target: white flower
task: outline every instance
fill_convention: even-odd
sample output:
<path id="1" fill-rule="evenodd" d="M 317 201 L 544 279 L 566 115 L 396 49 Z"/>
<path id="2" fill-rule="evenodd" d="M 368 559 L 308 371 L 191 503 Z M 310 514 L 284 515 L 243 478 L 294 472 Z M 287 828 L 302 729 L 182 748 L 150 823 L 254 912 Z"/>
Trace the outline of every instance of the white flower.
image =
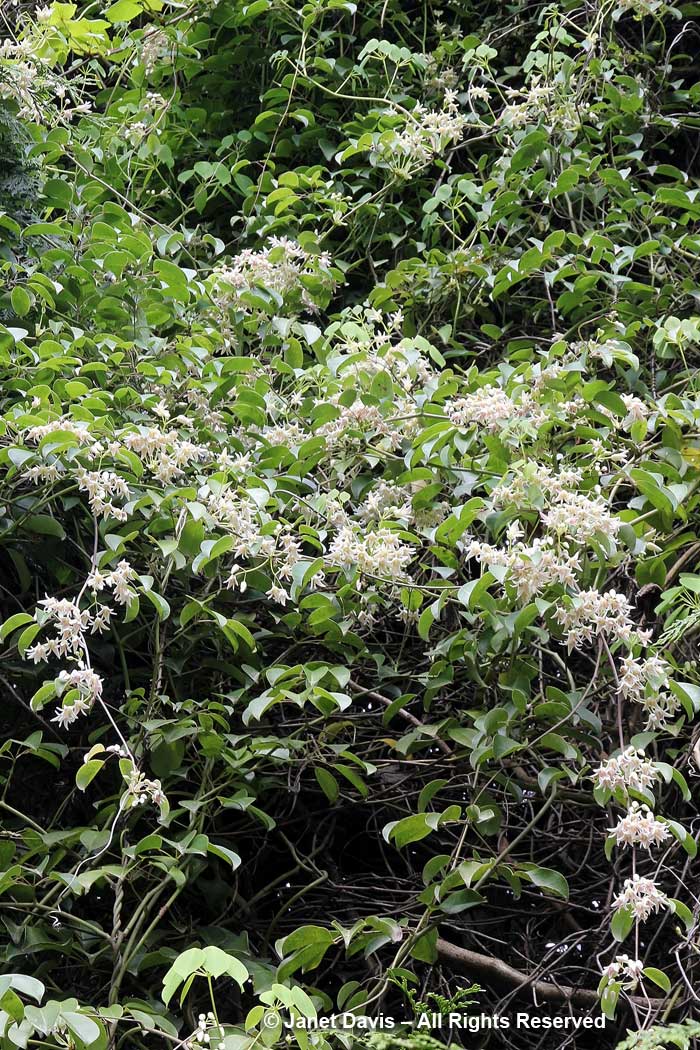
<path id="1" fill-rule="evenodd" d="M 52 655 L 60 656 L 73 655 L 82 655 L 84 648 L 84 634 L 89 628 L 91 624 L 91 617 L 88 610 L 81 610 L 77 603 L 66 599 L 58 599 L 48 596 L 39 602 L 39 606 L 44 610 L 36 616 L 40 622 L 54 625 L 57 633 L 55 638 L 46 643 L 49 647 Z"/>
<path id="2" fill-rule="evenodd" d="M 165 401 L 161 399 L 156 405 L 152 407 L 151 411 L 160 418 L 167 421 L 170 417 L 170 413 Z"/>
<path id="3" fill-rule="evenodd" d="M 629 983 L 624 986 L 628 989 L 635 986 L 642 976 L 644 965 L 642 961 L 638 959 L 631 959 L 625 954 L 616 957 L 604 970 L 604 975 L 613 980 L 626 977 Z"/>
<path id="4" fill-rule="evenodd" d="M 95 591 L 100 591 L 105 588 L 107 581 L 107 576 L 96 569 L 90 573 L 87 578 L 86 583 L 88 587 Z"/>
<path id="5" fill-rule="evenodd" d="M 88 493 L 88 501 L 93 512 L 96 516 L 115 517 L 119 520 L 126 520 L 126 515 L 123 509 L 114 505 L 113 498 L 124 500 L 129 499 L 129 486 L 119 475 L 111 471 L 88 471 L 80 467 L 76 472 L 79 490 Z"/>
<path id="6" fill-rule="evenodd" d="M 506 537 L 510 543 L 514 543 L 524 535 L 524 531 L 520 521 L 516 520 L 509 524 L 506 530 Z"/>
<path id="7" fill-rule="evenodd" d="M 55 716 L 51 721 L 58 723 L 60 728 L 65 728 L 71 725 L 78 719 L 80 715 L 89 712 L 90 706 L 85 698 L 81 697 L 77 697 L 71 705 L 63 706 L 56 709 Z"/>
<path id="8" fill-rule="evenodd" d="M 629 699 L 642 705 L 646 712 L 648 729 L 663 728 L 680 708 L 680 701 L 669 691 L 670 665 L 656 654 L 641 661 L 629 655 L 622 658 L 619 685 L 619 692 L 625 699 Z"/>
<path id="9" fill-rule="evenodd" d="M 288 597 L 288 595 L 285 589 L 273 584 L 265 594 L 272 600 L 282 605 L 286 605 Z"/>
<path id="10" fill-rule="evenodd" d="M 502 479 L 493 491 L 492 498 L 495 506 L 502 507 L 510 504 L 531 506 L 533 499 L 541 500 L 543 496 L 547 498 L 547 502 L 566 500 L 570 494 L 582 482 L 582 474 L 578 469 L 564 468 L 557 472 L 545 465 L 530 461 L 517 464 L 518 468 L 508 480 Z"/>
<path id="11" fill-rule="evenodd" d="M 608 759 L 591 774 L 599 786 L 611 790 L 620 787 L 629 788 L 642 792 L 647 790 L 660 778 L 660 773 L 652 761 L 646 757 L 642 751 L 630 746 L 618 756 Z"/>
<path id="12" fill-rule="evenodd" d="M 109 622 L 114 613 L 114 612 L 108 605 L 102 605 L 97 613 L 95 614 L 91 630 L 91 634 L 101 633 L 104 631 L 109 629 Z"/>
<path id="13" fill-rule="evenodd" d="M 613 901 L 613 907 L 618 910 L 629 906 L 635 918 L 645 921 L 654 913 L 668 905 L 668 897 L 656 885 L 651 879 L 636 874 L 625 880 L 623 889 Z"/>
<path id="14" fill-rule="evenodd" d="M 490 101 L 490 92 L 484 85 L 471 85 L 468 90 L 469 97 L 472 99 L 479 99 L 486 102 Z"/>
<path id="15" fill-rule="evenodd" d="M 53 482 L 59 480 L 62 476 L 64 472 L 60 464 L 55 463 L 49 464 L 41 464 L 30 467 L 26 472 L 26 477 L 32 482 L 36 484 L 43 481 Z"/>
<path id="16" fill-rule="evenodd" d="M 608 829 L 615 835 L 617 846 L 638 845 L 646 849 L 650 849 L 652 845 L 659 845 L 668 838 L 670 834 L 668 827 L 662 822 L 658 820 L 646 805 L 641 805 L 633 800 L 627 813 L 619 819 L 615 828 Z"/>
<path id="17" fill-rule="evenodd" d="M 591 539 L 598 535 L 616 537 L 622 525 L 622 521 L 612 516 L 606 503 L 601 499 L 592 497 L 586 493 L 567 492 L 561 495 L 560 500 L 542 515 L 542 523 L 553 532 L 570 536 L 578 542 L 582 543 Z"/>
<path id="18" fill-rule="evenodd" d="M 140 771 L 133 766 L 126 779 L 127 783 L 126 804 L 132 807 L 143 805 L 149 801 L 153 804 L 160 806 L 166 801 L 166 797 L 162 790 L 160 779 L 150 780 Z"/>
<path id="19" fill-rule="evenodd" d="M 119 604 L 124 605 L 129 604 L 134 596 L 134 592 L 129 586 L 129 582 L 136 577 L 136 573 L 129 563 L 125 560 L 121 560 L 117 565 L 105 578 L 106 585 L 114 590 L 114 600 Z"/>
<path id="20" fill-rule="evenodd" d="M 295 241 L 285 237 L 271 237 L 267 246 L 257 251 L 245 248 L 230 265 L 222 265 L 214 272 L 212 298 L 222 310 L 232 306 L 249 313 L 254 307 L 241 297 L 242 293 L 261 285 L 283 297 L 302 288 L 301 277 L 307 275 L 321 276 L 332 284 L 328 271 L 331 264 L 330 257 L 324 253 L 318 256 L 311 255 Z M 302 290 L 302 299 L 308 307 L 312 305 Z"/>
<path id="21" fill-rule="evenodd" d="M 473 424 L 479 424 L 493 431 L 501 430 L 514 421 L 520 419 L 528 420 L 536 424 L 544 418 L 541 411 L 534 405 L 530 396 L 526 394 L 518 401 L 513 400 L 502 388 L 495 386 L 485 386 L 474 392 L 446 403 L 445 410 L 448 417 L 455 426 L 465 428 Z"/>
<path id="22" fill-rule="evenodd" d="M 650 407 L 637 397 L 630 394 L 622 394 L 622 400 L 628 413 L 622 421 L 622 426 L 626 429 L 630 428 L 634 422 L 639 421 L 646 420 L 650 413 Z"/>
<path id="23" fill-rule="evenodd" d="M 572 588 L 576 585 L 576 574 L 580 571 L 581 567 L 578 553 L 556 552 L 544 539 L 535 539 L 532 545 L 516 543 L 507 549 L 498 548 L 486 543 L 473 540 L 465 550 L 466 557 L 476 558 L 480 563 L 507 569 L 509 578 L 515 587 L 520 599 L 526 601 L 553 583 Z"/>
<path id="24" fill-rule="evenodd" d="M 355 532 L 351 526 L 342 526 L 331 544 L 328 554 L 329 561 L 347 570 L 357 569 L 360 574 L 389 577 L 400 580 L 406 579 L 406 570 L 414 556 L 413 549 L 399 539 L 397 534 L 387 529 L 380 528 L 362 535 Z"/>
<path id="25" fill-rule="evenodd" d="M 35 426 L 28 429 L 25 436 L 28 441 L 39 444 L 44 437 L 57 432 L 68 433 L 75 437 L 81 443 L 91 442 L 93 438 L 88 429 L 88 424 L 77 422 L 69 417 L 62 416 L 48 423 Z"/>
<path id="26" fill-rule="evenodd" d="M 378 407 L 365 405 L 359 398 L 349 406 L 340 406 L 340 412 L 337 418 L 325 423 L 315 432 L 324 438 L 328 448 L 342 441 L 356 440 L 366 431 L 388 433 L 388 425 Z M 400 434 L 395 430 L 394 432 L 400 441 Z"/>
<path id="27" fill-rule="evenodd" d="M 61 671 L 58 678 L 65 686 L 78 689 L 81 697 L 90 704 L 102 696 L 103 679 L 89 668 L 80 667 L 71 671 Z"/>
<path id="28" fill-rule="evenodd" d="M 613 589 L 602 593 L 593 588 L 579 592 L 573 599 L 569 608 L 559 608 L 554 616 L 567 632 L 567 646 L 570 651 L 600 636 L 629 643 L 636 637 L 640 639 L 647 639 L 647 632 L 637 631 L 631 617 L 632 608 L 626 597 Z"/>
<path id="29" fill-rule="evenodd" d="M 402 128 L 383 133 L 372 146 L 371 151 L 375 157 L 385 163 L 397 174 L 406 177 L 413 171 L 430 162 L 434 156 L 444 151 L 447 146 L 460 141 L 467 125 L 466 118 L 458 111 L 456 94 L 448 90 L 445 94 L 445 108 L 441 110 L 428 110 L 420 103 L 416 104 L 411 114 Z"/>

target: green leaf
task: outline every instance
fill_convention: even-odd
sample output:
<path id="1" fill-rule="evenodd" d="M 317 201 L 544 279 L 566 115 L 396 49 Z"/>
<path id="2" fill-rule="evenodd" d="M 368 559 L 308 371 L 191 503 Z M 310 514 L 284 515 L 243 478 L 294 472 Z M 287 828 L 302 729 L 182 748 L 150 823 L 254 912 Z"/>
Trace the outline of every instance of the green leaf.
<path id="1" fill-rule="evenodd" d="M 34 623 L 30 626 L 29 626 L 22 632 L 17 641 L 17 648 L 20 655 L 24 656 L 25 652 L 31 645 L 34 639 L 41 630 L 43 628 L 38 624 Z"/>
<path id="2" fill-rule="evenodd" d="M 526 136 L 522 143 L 513 154 L 510 161 L 510 168 L 511 172 L 518 172 L 530 166 L 538 158 L 549 143 L 548 135 L 541 131 L 534 131 Z"/>
<path id="3" fill-rule="evenodd" d="M 232 870 L 235 870 L 241 865 L 241 857 L 233 851 L 226 847 L 215 843 L 209 842 L 207 848 L 208 852 L 227 862 L 230 866 Z"/>
<path id="4" fill-rule="evenodd" d="M 611 931 L 615 940 L 620 942 L 624 941 L 631 931 L 634 924 L 634 917 L 630 907 L 626 906 L 617 910 L 613 917 L 611 925 Z"/>
<path id="5" fill-rule="evenodd" d="M 54 537 L 62 540 L 65 539 L 65 532 L 61 524 L 54 518 L 44 514 L 29 515 L 23 523 L 23 527 L 29 531 L 39 534 Z"/>
<path id="6" fill-rule="evenodd" d="M 653 967 L 645 967 L 643 970 L 643 975 L 653 982 L 665 992 L 670 994 L 671 988 L 671 982 L 668 976 L 662 971 Z"/>
<path id="7" fill-rule="evenodd" d="M 321 767 L 314 767 L 314 774 L 319 785 L 330 802 L 334 803 L 337 799 L 339 795 L 339 786 L 335 777 L 327 770 Z"/>
<path id="8" fill-rule="evenodd" d="M 388 837 L 399 849 L 413 842 L 419 841 L 428 836 L 435 829 L 429 822 L 426 814 L 420 813 L 404 818 L 387 826 L 384 830 L 388 833 Z"/>
<path id="9" fill-rule="evenodd" d="M 32 300 L 26 289 L 20 286 L 15 286 L 12 290 L 10 297 L 13 310 L 17 316 L 23 317 L 29 313 L 32 304 Z"/>
<path id="10" fill-rule="evenodd" d="M 339 772 L 363 797 L 369 796 L 369 789 L 360 776 L 350 767 L 343 763 L 334 763 L 333 768 Z"/>
<path id="11" fill-rule="evenodd" d="M 104 760 L 92 759 L 81 766 L 76 773 L 76 786 L 83 792 L 100 771 L 104 765 Z"/>
<path id="12" fill-rule="evenodd" d="M 3 976 L 3 980 L 9 978 L 10 986 L 17 991 L 24 997 L 29 997 L 39 1004 L 42 1000 L 45 992 L 45 986 L 41 981 L 34 977 L 28 975 L 11 973 Z"/>
<path id="13" fill-rule="evenodd" d="M 693 926 L 694 920 L 692 911 L 684 904 L 679 900 L 671 898 L 670 901 L 670 905 L 672 910 L 681 920 L 684 924 L 687 930 L 691 929 Z"/>
<path id="14" fill-rule="evenodd" d="M 66 1025 L 75 1036 L 83 1043 L 87 1046 L 97 1041 L 100 1037 L 102 1033 L 101 1027 L 91 1018 L 82 1013 L 74 1011 L 62 1011 L 61 1016 Z"/>
<path id="15" fill-rule="evenodd" d="M 410 953 L 412 957 L 419 961 L 430 964 L 435 963 L 438 957 L 437 952 L 438 929 L 436 927 L 427 931 L 419 936 L 413 945 Z"/>
<path id="16" fill-rule="evenodd" d="M 190 948 L 179 955 L 163 978 L 163 1002 L 167 1005 L 177 989 L 189 976 L 197 971 L 202 966 L 204 958 L 203 950 L 199 948 Z"/>
<path id="17" fill-rule="evenodd" d="M 4 641 L 12 632 L 25 625 L 34 622 L 34 617 L 27 613 L 21 612 L 10 616 L 0 627 L 0 641 Z"/>
<path id="18" fill-rule="evenodd" d="M 555 870 L 528 864 L 519 864 L 518 871 L 524 873 L 530 880 L 535 885 L 540 888 L 545 889 L 558 896 L 566 900 L 569 896 L 569 888 L 568 883 L 565 877 Z"/>
<path id="19" fill-rule="evenodd" d="M 210 946 L 203 949 L 203 956 L 202 967 L 211 977 L 216 978 L 226 975 L 234 979 L 241 989 L 249 976 L 249 972 L 245 965 L 233 955 L 227 953 L 217 946 Z"/>
<path id="20" fill-rule="evenodd" d="M 141 14 L 143 9 L 142 5 L 136 0 L 117 0 L 117 2 L 108 7 L 105 13 L 105 17 L 114 24 L 122 22 L 128 23 Z"/>
<path id="21" fill-rule="evenodd" d="M 612 1020 L 614 1018 L 621 988 L 620 983 L 613 982 L 605 988 L 601 996 L 601 1009 L 603 1013 L 607 1018 Z"/>
<path id="22" fill-rule="evenodd" d="M 150 602 L 153 604 L 157 611 L 159 620 L 164 621 L 170 616 L 170 605 L 166 599 L 156 592 L 146 588 L 143 592 Z"/>

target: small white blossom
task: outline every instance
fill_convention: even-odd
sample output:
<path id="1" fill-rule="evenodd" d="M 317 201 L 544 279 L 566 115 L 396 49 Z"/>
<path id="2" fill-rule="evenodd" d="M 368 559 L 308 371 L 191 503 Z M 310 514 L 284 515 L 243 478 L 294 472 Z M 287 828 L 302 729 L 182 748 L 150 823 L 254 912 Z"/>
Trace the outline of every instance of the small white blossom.
<path id="1" fill-rule="evenodd" d="M 617 910 L 630 906 L 633 916 L 644 922 L 654 913 L 668 905 L 668 898 L 664 892 L 658 889 L 653 880 L 635 873 L 632 877 L 625 880 L 623 890 L 616 897 L 613 902 L 613 907 Z"/>
<path id="2" fill-rule="evenodd" d="M 646 805 L 641 805 L 633 800 L 628 811 L 624 816 L 619 818 L 617 825 L 609 831 L 614 834 L 618 846 L 638 845 L 645 849 L 650 849 L 652 845 L 658 845 L 665 841 L 670 835 L 669 829 L 662 821 L 658 820 Z"/>

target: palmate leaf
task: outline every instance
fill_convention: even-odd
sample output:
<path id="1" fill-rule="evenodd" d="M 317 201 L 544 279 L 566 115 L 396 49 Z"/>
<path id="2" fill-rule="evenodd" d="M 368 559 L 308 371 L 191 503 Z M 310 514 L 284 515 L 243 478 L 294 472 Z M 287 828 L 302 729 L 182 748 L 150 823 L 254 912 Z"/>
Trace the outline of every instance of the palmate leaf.
<path id="1" fill-rule="evenodd" d="M 164 976 L 162 997 L 165 1004 L 169 1003 L 176 990 L 185 982 L 194 975 L 216 978 L 226 975 L 232 978 L 241 988 L 250 975 L 246 966 L 233 956 L 214 946 L 203 948 L 192 948 L 180 954 Z"/>

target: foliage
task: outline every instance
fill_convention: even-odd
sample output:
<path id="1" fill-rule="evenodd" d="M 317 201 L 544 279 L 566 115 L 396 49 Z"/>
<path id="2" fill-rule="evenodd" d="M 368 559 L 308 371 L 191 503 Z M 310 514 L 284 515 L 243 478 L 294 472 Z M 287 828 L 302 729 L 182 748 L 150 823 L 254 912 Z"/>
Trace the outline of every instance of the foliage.
<path id="1" fill-rule="evenodd" d="M 459 989 L 448 998 L 435 992 L 427 992 L 425 1001 L 418 999 L 415 990 L 410 987 L 408 977 L 404 974 L 396 974 L 388 973 L 389 979 L 401 989 L 409 1002 L 414 1016 L 435 1014 L 445 1018 L 453 1011 L 458 1011 L 475 1004 L 479 1001 L 470 997 L 483 990 L 480 985 L 474 984 L 466 988 Z"/>
<path id="2" fill-rule="evenodd" d="M 684 1023 L 675 1024 L 664 1026 L 655 1026 L 643 1032 L 632 1033 L 618 1045 L 617 1050 L 662 1050 L 666 1046 L 678 1047 L 682 1050 L 687 1050 L 692 1045 L 691 1041 L 700 1034 L 700 1026 L 697 1021 L 688 1020 Z"/>
<path id="3" fill-rule="evenodd" d="M 563 1009 L 586 989 L 621 1037 L 632 1015 L 647 1041 L 661 1020 L 684 1026 L 697 980 L 696 832 L 691 788 L 700 763 L 697 729 L 700 463 L 698 161 L 694 4 L 643 0 L 563 0 L 559 4 L 318 0 L 296 6 L 284 0 L 119 0 L 13 9 L 0 50 L 1 419 L 2 682 L 6 698 L 3 762 L 1 1046 L 140 1047 L 350 1045 L 352 1035 L 307 1030 L 322 1013 L 406 1015 L 406 1003 L 460 1004 L 480 985 L 479 1010 L 505 1008 L 521 974 L 559 989 Z M 451 972 L 444 944 L 466 948 L 469 980 Z"/>

